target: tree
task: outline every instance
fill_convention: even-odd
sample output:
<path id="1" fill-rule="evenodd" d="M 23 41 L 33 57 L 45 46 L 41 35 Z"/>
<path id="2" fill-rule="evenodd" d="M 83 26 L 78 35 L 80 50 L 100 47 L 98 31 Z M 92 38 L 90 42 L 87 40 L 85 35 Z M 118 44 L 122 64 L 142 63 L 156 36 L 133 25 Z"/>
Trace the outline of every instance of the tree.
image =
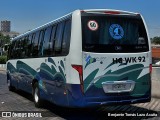
<path id="1" fill-rule="evenodd" d="M 5 44 L 9 44 L 10 42 L 10 38 L 7 34 L 7 36 L 4 36 L 1 32 L 0 35 L 0 47 L 3 47 Z"/>
<path id="2" fill-rule="evenodd" d="M 151 38 L 151 42 L 154 44 L 160 44 L 160 37 L 156 36 L 157 37 Z"/>

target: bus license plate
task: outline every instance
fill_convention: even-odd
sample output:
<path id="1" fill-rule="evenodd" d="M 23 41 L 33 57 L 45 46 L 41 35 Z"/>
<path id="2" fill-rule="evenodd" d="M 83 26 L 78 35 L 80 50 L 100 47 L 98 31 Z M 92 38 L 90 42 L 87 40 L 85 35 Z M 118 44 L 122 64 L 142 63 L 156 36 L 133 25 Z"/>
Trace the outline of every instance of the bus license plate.
<path id="1" fill-rule="evenodd" d="M 105 93 L 118 93 L 129 92 L 133 91 L 135 84 L 135 82 L 131 80 L 128 80 L 124 81 L 111 81 L 103 82 L 102 85 L 103 89 Z"/>
<path id="2" fill-rule="evenodd" d="M 112 90 L 116 91 L 119 90 L 126 90 L 127 89 L 126 84 L 113 84 L 112 86 Z"/>

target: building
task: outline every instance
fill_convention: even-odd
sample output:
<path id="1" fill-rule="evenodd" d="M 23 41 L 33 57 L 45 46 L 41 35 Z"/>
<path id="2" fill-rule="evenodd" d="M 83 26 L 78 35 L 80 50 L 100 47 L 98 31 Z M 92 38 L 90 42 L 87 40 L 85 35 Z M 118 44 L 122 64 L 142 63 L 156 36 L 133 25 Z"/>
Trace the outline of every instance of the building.
<path id="1" fill-rule="evenodd" d="M 11 30 L 11 22 L 6 20 L 5 21 L 1 21 L 1 32 L 10 32 Z"/>
<path id="2" fill-rule="evenodd" d="M 152 45 L 152 57 L 156 58 L 160 58 L 160 45 Z"/>
<path id="3" fill-rule="evenodd" d="M 1 30 L 0 28 L 0 33 L 4 35 L 5 36 L 9 36 L 11 39 L 19 35 L 19 33 L 14 31 L 11 31 L 11 21 L 10 21 L 4 20 L 6 21 L 1 21 L 0 24 L 1 22 L 0 26 Z M 0 56 L 6 54 L 7 51 L 5 51 L 7 50 L 3 48 L 5 48 L 9 45 L 3 45 L 5 46 L 0 46 Z M 0 42 L 2 41 L 1 39 Z"/>
<path id="4" fill-rule="evenodd" d="M 160 61 L 160 45 L 152 45 L 152 60 L 153 64 L 154 64 Z"/>
<path id="5" fill-rule="evenodd" d="M 1 28 L 0 33 L 1 33 L 5 36 L 10 36 L 8 37 L 13 38 L 19 35 L 19 33 L 14 31 L 11 31 L 11 21 L 5 20 L 3 21 L 1 21 Z"/>
<path id="6" fill-rule="evenodd" d="M 0 32 L 1 33 L 5 36 L 10 36 L 8 37 L 13 38 L 19 35 L 19 33 L 14 31 L 10 31 L 12 32 Z"/>

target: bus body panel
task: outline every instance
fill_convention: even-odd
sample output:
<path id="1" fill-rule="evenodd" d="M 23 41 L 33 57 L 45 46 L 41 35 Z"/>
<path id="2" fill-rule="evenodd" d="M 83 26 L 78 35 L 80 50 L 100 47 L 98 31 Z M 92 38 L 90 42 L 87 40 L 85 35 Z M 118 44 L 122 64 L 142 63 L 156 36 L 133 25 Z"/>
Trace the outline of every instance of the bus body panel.
<path id="1" fill-rule="evenodd" d="M 149 102 L 151 99 L 151 76 L 149 66 L 150 60 L 150 56 L 151 54 L 147 52 L 143 53 L 138 53 L 126 54 L 128 53 L 120 54 L 103 54 L 93 53 L 83 52 L 83 71 L 84 89 L 84 93 L 82 93 L 80 84 L 67 84 L 68 92 L 68 96 L 69 106 L 76 107 L 99 106 L 103 105 L 124 104 L 131 104 L 136 103 Z M 103 82 L 118 81 L 125 81 L 127 80 L 131 80 L 135 82 L 135 85 L 133 91 L 129 92 L 111 93 L 105 93 L 104 88 L 103 90 L 102 84 Z M 145 56 L 145 62 L 139 62 L 140 58 L 141 57 Z M 113 59 L 115 59 L 116 61 L 116 58 L 120 58 L 119 60 L 117 59 L 117 63 L 113 64 Z M 90 56 L 90 60 L 86 60 L 87 56 Z M 125 58 L 130 61 L 126 64 Z M 121 58 L 124 59 L 123 63 L 118 63 L 121 62 Z M 137 59 L 134 58 L 136 57 Z M 96 59 L 95 61 L 93 60 Z M 131 63 L 134 62 L 136 63 Z"/>
<path id="2" fill-rule="evenodd" d="M 147 53 L 135 53 L 129 54 L 127 53 L 111 54 L 85 53 L 84 51 L 83 56 L 83 75 L 85 96 L 90 97 L 107 97 L 114 96 L 118 97 L 114 100 L 127 100 L 135 98 L 143 98 L 143 96 L 150 97 L 151 85 L 150 80 L 151 80 L 149 67 L 150 61 L 150 53 L 146 52 Z M 127 81 L 129 80 L 135 82 L 134 85 L 133 91 L 128 92 L 124 92 L 106 93 L 103 89 L 103 83 L 108 82 L 123 81 Z"/>
<path id="3" fill-rule="evenodd" d="M 49 100 L 55 103 L 56 104 L 68 106 L 67 98 L 66 94 L 63 93 L 66 91 L 66 57 L 49 57 L 47 58 L 39 58 L 29 59 L 9 60 L 7 63 L 7 73 L 9 73 L 11 81 L 11 84 L 18 89 L 20 89 L 25 91 L 29 93 L 32 93 L 32 84 L 33 80 L 37 80 L 41 91 L 41 97 L 44 99 Z"/>
<path id="4" fill-rule="evenodd" d="M 70 63 L 74 64 L 78 64 L 81 65 L 80 59 L 78 63 L 74 60 L 78 58 L 78 57 L 82 55 L 83 79 L 84 91 L 81 90 L 81 86 L 79 82 L 80 78 L 77 71 L 71 67 L 71 76 L 73 80 L 74 81 L 70 81 L 71 85 L 69 85 L 69 94 L 68 92 L 69 104 L 71 106 L 76 106 L 80 107 L 87 106 L 94 106 L 99 105 L 121 103 L 126 104 L 142 102 L 146 102 L 150 101 L 151 97 L 151 77 L 150 68 L 151 60 L 150 43 L 148 35 L 148 30 L 147 32 L 147 37 L 148 41 L 147 42 L 149 45 L 149 51 L 144 52 L 120 53 L 105 53 L 85 52 L 83 49 L 82 52 L 79 52 L 80 48 L 79 47 L 77 52 L 76 49 L 72 49 L 71 53 L 73 51 L 78 54 L 70 57 L 72 58 L 69 59 L 75 59 Z M 130 81 L 134 82 L 135 86 L 134 85 L 133 91 L 129 92 L 113 93 L 105 93 L 105 92 L 102 86 L 102 83 L 109 82 L 111 81 Z M 77 28 L 77 31 L 83 36 L 82 32 L 78 31 L 82 28 L 82 23 L 81 23 L 77 20 L 79 24 L 72 24 L 72 26 L 74 26 L 81 24 L 80 28 L 79 29 L 79 25 Z M 71 40 L 73 40 L 76 42 L 79 40 L 79 37 L 75 38 Z M 145 22 L 142 17 L 143 22 L 145 26 L 145 30 L 146 28 L 147 30 Z M 71 42 L 71 47 L 74 47 L 76 43 L 73 44 L 72 45 L 72 41 Z M 137 13 L 133 15 L 137 16 Z M 75 83 L 78 82 L 78 84 Z M 106 10 L 101 10 L 104 11 Z M 93 12 L 92 10 L 91 13 Z M 129 13 L 132 14 L 134 13 Z M 76 58 L 74 57 L 77 56 Z M 114 61 L 115 63 L 112 62 Z"/>
<path id="5" fill-rule="evenodd" d="M 72 25 L 71 34 L 70 49 L 68 57 L 69 56 L 68 62 L 67 60 L 67 66 L 70 72 L 68 78 L 68 83 L 75 84 L 80 84 L 79 77 L 79 75 L 77 71 L 74 71 L 76 70 L 72 68 L 72 65 L 82 65 L 82 43 L 81 28 L 81 12 L 79 10 L 75 10 L 77 11 L 73 12 L 72 17 Z"/>
<path id="6" fill-rule="evenodd" d="M 17 88 L 23 90 L 27 92 L 32 93 L 33 89 L 33 82 L 37 79 L 40 90 L 40 98 L 43 99 L 48 100 L 56 104 L 61 106 L 76 107 L 85 107 L 105 105 L 116 104 L 128 104 L 135 103 L 146 102 L 150 101 L 151 97 L 151 75 L 150 71 L 151 57 L 149 36 L 147 31 L 149 50 L 145 52 L 120 53 L 111 53 L 103 51 L 103 53 L 83 50 L 83 31 L 82 23 L 81 14 L 86 11 L 94 14 L 97 13 L 110 11 L 114 13 L 113 11 L 119 12 L 125 15 L 137 16 L 137 13 L 133 13 L 125 11 L 111 10 L 83 10 L 85 11 L 76 10 L 71 14 L 72 16 L 71 31 L 70 46 L 68 55 L 64 56 L 44 57 L 34 58 L 20 59 L 8 60 L 7 65 L 7 75 L 10 80 L 12 85 Z M 121 90 L 115 91 L 110 92 L 112 93 L 107 92 L 106 84 L 114 83 L 118 84 L 118 81 L 121 85 L 119 87 L 123 87 L 124 80 L 132 84 L 134 89 L 129 92 L 122 92 Z M 80 72 L 73 67 L 75 65 L 82 67 L 82 76 L 80 76 Z M 52 22 L 30 32 L 32 33 L 46 26 L 52 25 Z M 26 35 L 24 34 L 16 39 L 18 39 Z M 64 19 L 63 17 L 57 21 Z M 146 28 L 144 20 L 142 19 Z M 27 35 L 31 33 L 28 31 Z"/>

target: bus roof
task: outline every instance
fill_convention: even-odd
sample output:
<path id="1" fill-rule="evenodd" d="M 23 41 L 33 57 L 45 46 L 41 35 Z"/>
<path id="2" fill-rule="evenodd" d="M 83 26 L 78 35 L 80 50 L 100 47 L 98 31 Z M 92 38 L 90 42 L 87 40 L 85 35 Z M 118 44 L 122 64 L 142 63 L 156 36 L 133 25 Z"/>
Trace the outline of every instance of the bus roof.
<path id="1" fill-rule="evenodd" d="M 61 21 L 70 17 L 72 14 L 73 13 L 77 11 L 82 12 L 91 13 L 95 13 L 99 14 L 97 13 L 102 14 L 116 14 L 131 15 L 139 15 L 139 13 L 137 13 L 126 11 L 121 10 L 109 9 L 86 9 L 84 10 L 76 10 L 59 18 L 56 19 L 43 25 L 32 30 L 24 33 L 12 39 L 12 41 L 19 38 L 29 35 L 31 33 L 33 33 L 48 26 Z"/>
<path id="2" fill-rule="evenodd" d="M 56 19 L 43 25 L 32 30 L 24 33 L 12 39 L 13 40 L 26 36 L 31 33 L 33 33 L 37 31 L 46 27 L 55 23 L 57 23 L 68 18 L 73 14 L 71 13 L 70 13 L 66 15 Z"/>
<path id="3" fill-rule="evenodd" d="M 110 9 L 89 9 L 85 10 L 81 10 L 88 13 L 98 13 L 111 14 L 119 14 L 132 15 L 139 15 L 139 13 L 132 12 L 120 10 Z"/>

